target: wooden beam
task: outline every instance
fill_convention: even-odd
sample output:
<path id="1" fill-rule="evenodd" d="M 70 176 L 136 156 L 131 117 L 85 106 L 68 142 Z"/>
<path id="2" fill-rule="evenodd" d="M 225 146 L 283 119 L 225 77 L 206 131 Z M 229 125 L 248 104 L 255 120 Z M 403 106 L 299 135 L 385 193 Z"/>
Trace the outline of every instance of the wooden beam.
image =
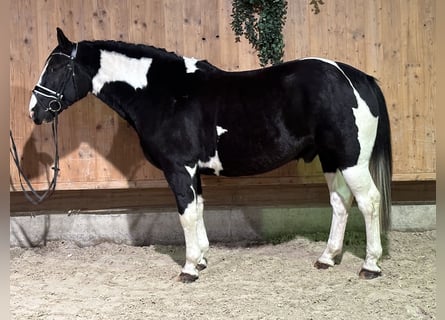
<path id="1" fill-rule="evenodd" d="M 56 191 L 48 200 L 36 206 L 28 202 L 21 192 L 10 192 L 10 207 L 11 215 L 17 215 L 33 213 L 64 212 L 71 212 L 99 210 L 126 209 L 175 210 L 175 204 L 172 192 L 167 188 L 148 188 L 144 189 L 69 190 Z M 276 185 L 211 186 L 204 188 L 204 195 L 207 208 L 254 206 L 274 206 L 278 207 L 301 206 L 329 206 L 329 199 L 326 184 L 309 184 L 307 185 Z M 435 203 L 436 199 L 436 181 L 415 181 L 413 182 L 393 182 L 392 195 L 394 204 Z"/>

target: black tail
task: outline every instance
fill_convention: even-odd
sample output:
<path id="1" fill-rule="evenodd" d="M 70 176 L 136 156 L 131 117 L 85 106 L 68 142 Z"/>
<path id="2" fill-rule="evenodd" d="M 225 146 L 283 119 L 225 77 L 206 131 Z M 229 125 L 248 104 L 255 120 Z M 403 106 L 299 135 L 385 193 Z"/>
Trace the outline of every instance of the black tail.
<path id="1" fill-rule="evenodd" d="M 373 79 L 371 84 L 379 106 L 379 117 L 376 138 L 371 156 L 369 168 L 374 182 L 380 193 L 381 198 L 380 203 L 380 214 L 381 228 L 384 233 L 388 230 L 390 223 L 391 201 L 392 162 L 391 133 L 389 119 L 384 96 L 376 81 Z"/>

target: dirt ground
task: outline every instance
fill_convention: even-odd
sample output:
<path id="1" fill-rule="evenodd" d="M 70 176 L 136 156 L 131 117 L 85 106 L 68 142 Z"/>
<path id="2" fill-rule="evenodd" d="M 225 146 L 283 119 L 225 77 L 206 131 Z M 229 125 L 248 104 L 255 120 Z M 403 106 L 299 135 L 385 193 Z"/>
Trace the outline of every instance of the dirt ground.
<path id="1" fill-rule="evenodd" d="M 175 281 L 184 257 L 184 248 L 174 246 L 158 246 L 136 247 L 106 243 L 91 247 L 81 248 L 72 243 L 52 242 L 43 247 L 30 249 L 10 248 L 10 297 L 11 319 L 23 320 L 28 319 L 107 319 L 297 319 L 436 319 L 436 231 L 411 233 L 390 232 L 388 236 L 388 253 L 381 263 L 384 274 L 381 278 L 368 281 L 358 279 L 357 273 L 361 265 L 364 252 L 364 247 L 347 246 L 340 264 L 328 270 L 317 270 L 312 265 L 325 246 L 325 242 L 299 237 L 277 245 L 268 244 L 245 247 L 213 244 L 209 254 L 209 268 L 201 272 L 199 280 L 192 284 L 183 284 Z"/>

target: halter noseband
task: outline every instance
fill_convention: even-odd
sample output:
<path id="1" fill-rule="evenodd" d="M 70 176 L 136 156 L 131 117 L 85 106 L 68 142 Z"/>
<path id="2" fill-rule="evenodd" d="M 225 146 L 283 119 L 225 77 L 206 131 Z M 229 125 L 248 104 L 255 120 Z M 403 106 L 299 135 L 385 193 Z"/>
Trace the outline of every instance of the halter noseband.
<path id="1" fill-rule="evenodd" d="M 61 88 L 57 91 L 55 91 L 39 84 L 36 85 L 33 90 L 33 94 L 42 96 L 51 99 L 47 107 L 43 106 L 45 111 L 49 111 L 53 113 L 57 113 L 61 111 L 62 107 L 62 101 L 64 97 L 63 92 L 71 76 L 72 76 L 73 81 L 77 97 L 77 88 L 74 79 L 75 75 L 74 68 L 74 60 L 77 54 L 78 45 L 77 42 L 70 55 L 60 52 L 51 53 L 50 57 L 54 55 L 61 55 L 66 57 L 70 59 L 67 71 L 68 71 L 67 76 L 62 84 Z M 38 98 L 37 102 L 42 105 Z"/>

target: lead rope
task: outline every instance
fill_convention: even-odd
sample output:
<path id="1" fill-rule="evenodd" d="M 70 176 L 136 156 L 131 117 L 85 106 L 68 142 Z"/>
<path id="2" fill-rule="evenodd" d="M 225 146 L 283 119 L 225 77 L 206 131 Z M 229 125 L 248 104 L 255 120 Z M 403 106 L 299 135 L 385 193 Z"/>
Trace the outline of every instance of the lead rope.
<path id="1" fill-rule="evenodd" d="M 15 143 L 12 135 L 12 131 L 10 129 L 10 139 L 12 146 L 12 150 L 10 146 L 10 152 L 18 170 L 19 174 L 19 179 L 22 190 L 25 196 L 29 201 L 35 205 L 39 204 L 46 199 L 51 196 L 56 187 L 57 182 L 58 172 L 60 171 L 59 166 L 58 134 L 58 114 L 56 111 L 54 119 L 52 123 L 52 133 L 55 149 L 54 166 L 50 168 L 54 171 L 52 180 L 49 185 L 48 189 L 43 194 L 39 194 L 33 187 L 31 183 L 25 174 L 21 166 Z M 30 190 L 26 190 L 23 181 L 24 180 L 29 189 Z"/>

